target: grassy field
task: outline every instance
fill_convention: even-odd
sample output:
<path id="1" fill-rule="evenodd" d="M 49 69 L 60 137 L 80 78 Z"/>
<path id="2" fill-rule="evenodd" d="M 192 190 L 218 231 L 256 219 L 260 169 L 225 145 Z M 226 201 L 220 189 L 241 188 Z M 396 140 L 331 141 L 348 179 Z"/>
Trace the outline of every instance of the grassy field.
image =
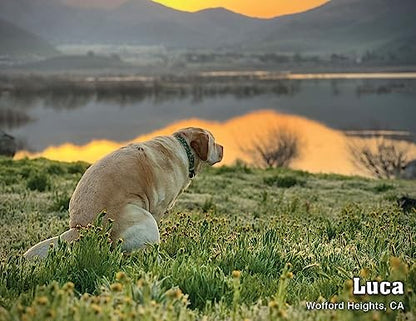
<path id="1" fill-rule="evenodd" d="M 84 230 L 82 238 L 72 244 L 59 244 L 44 261 L 27 263 L 21 258 L 22 253 L 37 242 L 65 231 L 68 223 L 68 200 L 77 182 L 88 165 L 83 163 L 59 163 L 43 159 L 14 161 L 0 158 L 0 222 L 2 229 L 0 241 L 0 320 L 252 320 L 415 320 L 416 313 L 416 210 L 405 212 L 397 206 L 397 198 L 403 195 L 416 197 L 416 181 L 387 181 L 323 174 L 315 175 L 300 171 L 251 169 L 241 165 L 207 169 L 180 198 L 173 210 L 160 224 L 161 244 L 135 252 L 128 256 L 122 254 L 119 245 L 108 243 L 106 229 L 97 224 Z M 360 276 L 363 280 L 403 280 L 406 294 L 399 296 L 352 296 L 352 276 Z M 365 312 L 361 310 L 311 311 L 306 310 L 306 301 L 323 302 L 340 302 L 355 301 L 363 308 L 368 301 L 385 303 L 387 310 Z M 389 301 L 403 301 L 405 311 L 394 311 L 389 308 Z"/>

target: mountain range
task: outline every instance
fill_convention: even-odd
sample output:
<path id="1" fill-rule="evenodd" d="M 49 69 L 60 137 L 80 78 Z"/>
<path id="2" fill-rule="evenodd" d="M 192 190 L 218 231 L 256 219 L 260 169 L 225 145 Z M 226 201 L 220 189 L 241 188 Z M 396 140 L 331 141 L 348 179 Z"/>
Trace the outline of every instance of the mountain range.
<path id="1" fill-rule="evenodd" d="M 311 53 L 352 52 L 362 53 L 370 50 L 403 44 L 416 39 L 416 0 L 333 0 L 321 6 L 302 13 L 267 19 L 250 18 L 221 8 L 208 9 L 193 13 L 175 10 L 149 0 L 130 0 L 113 9 L 84 8 L 65 5 L 64 0 L 0 0 L 0 19 L 16 25 L 20 30 L 25 29 L 53 44 L 119 44 L 162 45 L 173 48 L 217 48 L 224 47 L 234 50 Z M 3 23 L 0 28 L 11 28 Z"/>
<path id="2" fill-rule="evenodd" d="M 8 54 L 19 55 L 28 53 L 37 55 L 42 56 L 52 56 L 58 53 L 54 48 L 54 47 L 40 37 L 32 33 L 22 29 L 11 23 L 4 20 L 0 19 L 0 55 Z"/>
<path id="3" fill-rule="evenodd" d="M 416 1 L 412 0 L 332 0 L 324 5 L 302 13 L 280 17 L 267 21 L 265 25 L 253 32 L 251 36 L 255 40 L 247 44 L 248 48 L 256 47 L 263 50 L 273 50 L 278 49 L 293 52 L 324 52 L 330 50 L 334 52 L 341 52 L 352 51 L 361 52 L 371 49 L 377 49 L 389 43 L 406 38 L 416 40 Z"/>

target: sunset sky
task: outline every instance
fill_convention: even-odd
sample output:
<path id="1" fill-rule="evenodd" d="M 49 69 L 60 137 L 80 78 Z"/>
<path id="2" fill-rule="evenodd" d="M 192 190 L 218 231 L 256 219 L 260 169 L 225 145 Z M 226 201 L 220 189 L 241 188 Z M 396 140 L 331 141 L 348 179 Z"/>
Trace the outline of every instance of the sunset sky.
<path id="1" fill-rule="evenodd" d="M 189 11 L 195 11 L 207 8 L 219 7 L 223 7 L 242 14 L 250 16 L 266 18 L 274 17 L 280 15 L 299 12 L 307 10 L 327 2 L 326 0 L 260 0 L 256 1 L 248 0 L 158 0 L 154 1 L 177 9 Z"/>
<path id="2" fill-rule="evenodd" d="M 154 1 L 176 9 L 187 11 L 196 11 L 208 8 L 223 7 L 236 12 L 246 15 L 256 17 L 268 18 L 286 14 L 294 13 L 304 11 L 326 3 L 329 0 L 260 0 L 256 1 L 248 0 L 156 0 Z M 75 5 L 102 7 L 114 7 L 128 0 L 64 0 L 68 3 Z"/>

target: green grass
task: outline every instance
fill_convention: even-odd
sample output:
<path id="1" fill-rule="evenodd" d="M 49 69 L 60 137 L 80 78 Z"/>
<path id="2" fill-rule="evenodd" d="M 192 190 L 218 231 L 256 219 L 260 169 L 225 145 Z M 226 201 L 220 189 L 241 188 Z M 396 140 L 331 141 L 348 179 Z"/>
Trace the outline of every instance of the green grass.
<path id="1" fill-rule="evenodd" d="M 21 257 L 22 253 L 37 242 L 66 231 L 68 223 L 67 205 L 70 196 L 88 163 L 60 163 L 43 159 L 14 161 L 0 158 L 0 223 L 4 237 L 0 238 L 0 320 L 280 320 L 398 320 L 416 318 L 416 211 L 402 212 L 395 201 L 402 195 L 416 197 L 416 181 L 386 181 L 329 174 L 315 175 L 299 171 L 254 169 L 241 165 L 208 169 L 194 180 L 190 188 L 181 196 L 173 210 L 160 224 L 161 244 L 123 256 L 119 246 L 109 243 L 105 230 L 98 223 L 84 230 L 80 240 L 71 244 L 62 243 L 52 250 L 47 259 L 39 262 L 25 262 Z M 405 302 L 406 312 L 306 311 L 305 301 L 345 300 L 388 302 L 392 300 Z M 406 294 L 401 296 L 352 297 L 351 292 L 351 278 L 360 274 L 364 280 L 401 280 L 405 282 Z M 30 188 L 29 183 L 35 177 L 46 177 L 46 188 Z"/>
<path id="2" fill-rule="evenodd" d="M 297 185 L 303 186 L 305 184 L 305 180 L 301 179 L 300 180 L 297 176 L 291 175 L 274 175 L 276 176 L 266 177 L 264 179 L 264 183 L 270 186 L 274 186 L 284 188 L 289 188 L 294 186 Z"/>

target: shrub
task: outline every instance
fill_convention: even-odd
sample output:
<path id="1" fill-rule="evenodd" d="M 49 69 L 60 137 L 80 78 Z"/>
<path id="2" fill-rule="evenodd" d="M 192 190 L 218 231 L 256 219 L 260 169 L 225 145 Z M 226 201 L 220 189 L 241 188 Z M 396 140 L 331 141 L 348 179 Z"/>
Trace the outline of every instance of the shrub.
<path id="1" fill-rule="evenodd" d="M 79 162 L 72 163 L 68 165 L 67 169 L 69 174 L 83 174 L 89 166 L 87 163 L 79 161 Z"/>
<path id="2" fill-rule="evenodd" d="M 264 135 L 259 137 L 251 142 L 247 148 L 247 146 L 241 147 L 241 150 L 252 158 L 253 162 L 263 167 L 269 168 L 288 167 L 292 161 L 299 157 L 300 153 L 301 141 L 299 134 L 297 132 L 287 128 L 276 126 Z"/>
<path id="3" fill-rule="evenodd" d="M 401 174 L 409 158 L 409 153 L 410 147 L 409 143 L 403 144 L 398 144 L 397 141 L 387 139 L 383 136 L 379 137 L 376 136 L 369 139 L 353 142 L 349 144 L 348 148 L 355 166 L 359 169 L 365 170 L 368 173 L 377 178 L 383 178 L 387 179 L 400 177 Z"/>
<path id="4" fill-rule="evenodd" d="M 22 178 L 26 178 L 25 179 L 30 177 L 34 170 L 35 169 L 29 166 L 22 166 L 20 170 L 20 176 L 21 174 Z"/>
<path id="5" fill-rule="evenodd" d="M 373 187 L 373 191 L 377 193 L 379 193 L 391 190 L 395 188 L 394 186 L 389 184 L 383 183 L 381 184 L 379 184 Z"/>
<path id="6" fill-rule="evenodd" d="M 268 177 L 264 178 L 264 183 L 270 186 L 274 186 L 275 185 L 278 187 L 284 188 L 288 188 L 292 187 L 296 185 L 304 186 L 305 185 L 305 181 L 295 176 L 289 175 L 275 175 L 277 176 Z"/>
<path id="7" fill-rule="evenodd" d="M 64 192 L 60 193 L 59 192 L 55 192 L 53 198 L 53 202 L 50 208 L 53 211 L 65 211 L 69 209 L 69 204 L 71 196 Z"/>
<path id="8" fill-rule="evenodd" d="M 27 182 L 27 188 L 33 191 L 36 190 L 40 192 L 43 192 L 50 188 L 50 182 L 46 174 L 44 173 L 38 172 L 34 174 L 32 173 L 29 177 L 29 178 Z"/>
<path id="9" fill-rule="evenodd" d="M 61 165 L 57 164 L 50 164 L 52 165 L 48 166 L 47 171 L 48 174 L 57 175 L 61 175 L 65 173 L 65 170 Z"/>
<path id="10" fill-rule="evenodd" d="M 224 173 L 241 173 L 250 174 L 252 173 L 252 169 L 244 162 L 240 160 L 237 160 L 234 165 L 230 166 L 224 165 L 220 167 L 216 170 L 216 174 L 219 175 L 223 174 Z"/>

